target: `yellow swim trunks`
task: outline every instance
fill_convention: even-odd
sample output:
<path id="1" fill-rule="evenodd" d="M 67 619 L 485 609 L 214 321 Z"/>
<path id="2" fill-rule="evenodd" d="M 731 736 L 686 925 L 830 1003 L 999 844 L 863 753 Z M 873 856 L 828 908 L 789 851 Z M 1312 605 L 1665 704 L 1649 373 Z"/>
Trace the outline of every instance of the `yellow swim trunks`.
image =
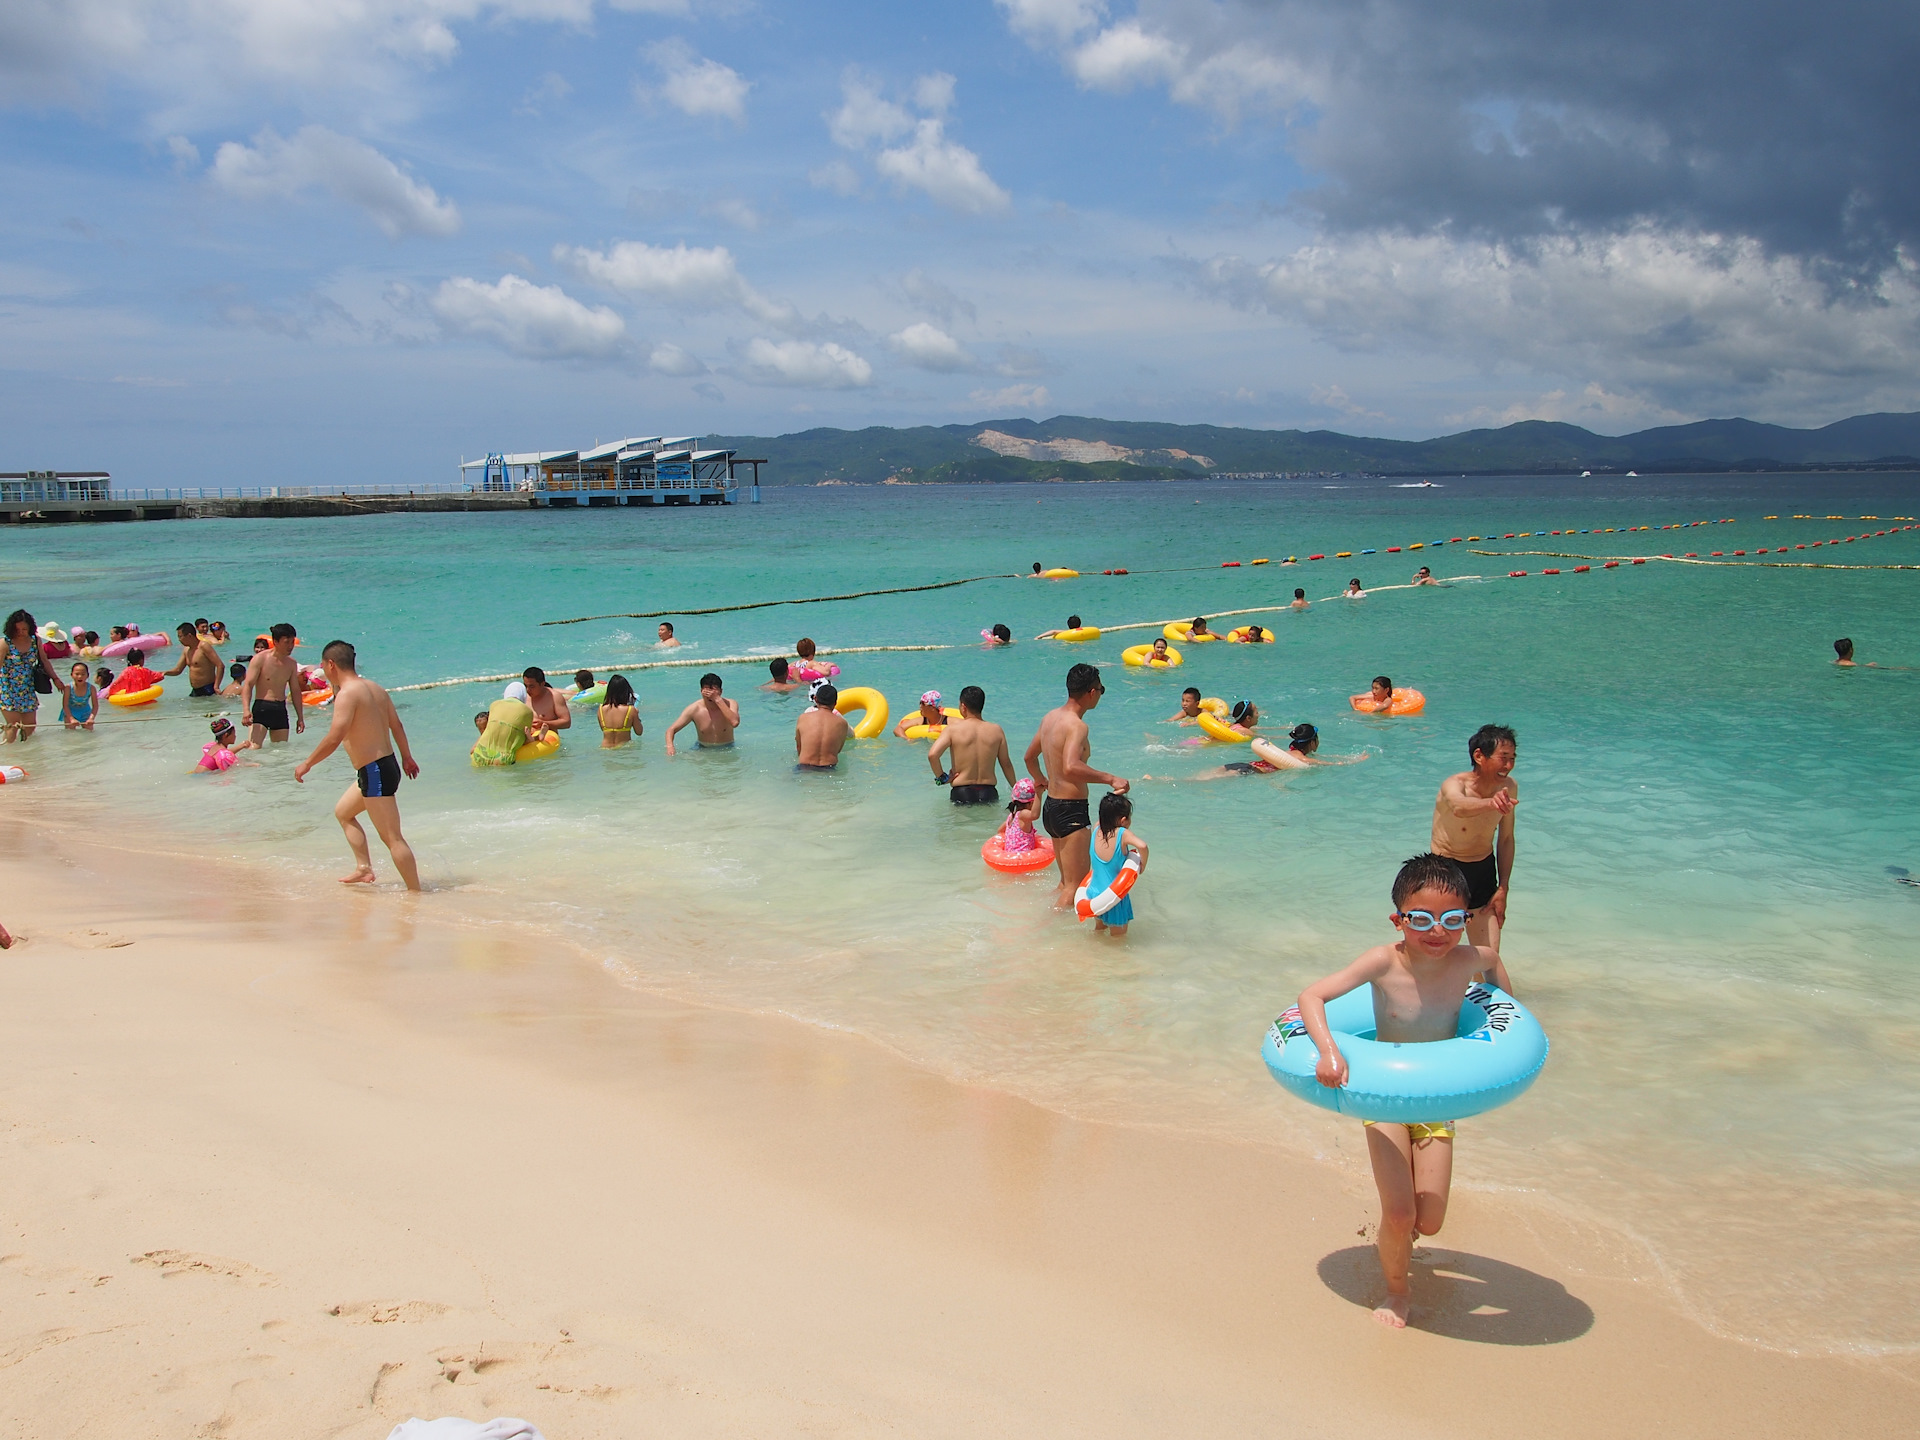
<path id="1" fill-rule="evenodd" d="M 1451 1141 L 1455 1138 L 1455 1122 L 1445 1121 L 1443 1122 L 1405 1122 L 1410 1140 L 1415 1143 L 1431 1139 L 1445 1139 Z M 1378 1122 L 1370 1121 L 1363 1121 L 1363 1126 L 1371 1128 Z"/>

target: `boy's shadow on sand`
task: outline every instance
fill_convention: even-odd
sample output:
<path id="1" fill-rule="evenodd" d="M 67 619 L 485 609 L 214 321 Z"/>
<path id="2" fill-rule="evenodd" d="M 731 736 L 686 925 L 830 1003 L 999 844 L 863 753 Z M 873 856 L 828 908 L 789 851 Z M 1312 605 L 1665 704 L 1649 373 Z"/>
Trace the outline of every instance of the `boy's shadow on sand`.
<path id="1" fill-rule="evenodd" d="M 1416 1248 L 1411 1277 L 1414 1306 L 1410 1328 L 1461 1340 L 1498 1345 L 1527 1346 L 1560 1343 L 1582 1336 L 1593 1326 L 1594 1314 L 1590 1307 L 1555 1281 L 1502 1261 L 1424 1245 Z M 1328 1254 L 1317 1266 L 1321 1278 L 1332 1292 L 1369 1311 L 1385 1293 L 1375 1248 L 1358 1245 Z"/>

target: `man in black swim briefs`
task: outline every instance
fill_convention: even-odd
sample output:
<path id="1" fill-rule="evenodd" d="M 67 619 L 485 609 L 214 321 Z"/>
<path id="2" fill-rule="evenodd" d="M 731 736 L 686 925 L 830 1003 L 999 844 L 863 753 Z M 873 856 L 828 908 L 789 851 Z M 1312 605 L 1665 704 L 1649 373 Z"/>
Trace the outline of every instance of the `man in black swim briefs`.
<path id="1" fill-rule="evenodd" d="M 292 624 L 281 623 L 271 626 L 269 647 L 255 652 L 242 685 L 242 722 L 251 726 L 250 738 L 238 748 L 259 748 L 270 737 L 276 743 L 287 741 L 291 728 L 304 732 L 303 679 L 299 665 L 291 658 L 298 636 Z"/>
<path id="2" fill-rule="evenodd" d="M 1042 809 L 1042 825 L 1054 840 L 1060 882 L 1054 897 L 1055 909 L 1072 906 L 1074 891 L 1090 871 L 1089 857 L 1091 840 L 1087 785 L 1103 784 L 1124 795 L 1130 782 L 1090 767 L 1090 737 L 1085 715 L 1098 704 L 1104 690 L 1097 667 L 1082 662 L 1071 667 L 1066 679 L 1067 701 L 1044 717 L 1024 756 L 1027 772 L 1046 796 Z"/>
<path id="3" fill-rule="evenodd" d="M 343 744 L 356 771 L 355 784 L 346 790 L 333 810 L 357 862 L 354 871 L 341 883 L 370 885 L 375 879 L 368 842 L 358 817 L 364 812 L 372 821 L 408 890 L 421 889 L 414 855 L 403 836 L 395 794 L 402 776 L 416 778 L 420 769 L 412 757 L 405 731 L 390 697 L 382 687 L 357 675 L 355 647 L 343 640 L 330 641 L 321 654 L 324 672 L 335 696 L 328 733 L 314 751 L 294 768 L 295 781 L 302 782 L 311 769 Z"/>
<path id="4" fill-rule="evenodd" d="M 1518 754 L 1514 731 L 1503 725 L 1484 725 L 1469 739 L 1470 770 L 1449 777 L 1440 788 L 1434 812 L 1432 839 L 1434 851 L 1455 861 L 1467 877 L 1469 918 L 1468 941 L 1497 951 L 1505 916 L 1515 850 L 1514 821 L 1519 789 L 1510 776 Z"/>
<path id="5" fill-rule="evenodd" d="M 929 743 L 928 758 L 938 784 L 950 784 L 949 799 L 954 805 L 998 804 L 999 794 L 995 782 L 997 765 L 1012 786 L 1016 779 L 1005 734 L 1001 726 L 982 719 L 986 696 L 981 687 L 968 684 L 959 694 L 960 717 L 949 722 Z"/>

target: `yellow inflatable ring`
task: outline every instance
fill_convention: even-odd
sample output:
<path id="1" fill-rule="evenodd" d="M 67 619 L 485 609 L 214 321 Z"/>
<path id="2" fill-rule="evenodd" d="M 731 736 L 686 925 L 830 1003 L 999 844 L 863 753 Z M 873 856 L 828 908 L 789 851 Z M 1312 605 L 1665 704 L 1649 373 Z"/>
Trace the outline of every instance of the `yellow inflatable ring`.
<path id="1" fill-rule="evenodd" d="M 1041 572 L 1041 577 L 1051 579 L 1078 578 L 1080 572 L 1067 568 L 1053 568 Z"/>
<path id="2" fill-rule="evenodd" d="M 1163 636 L 1171 643 L 1209 643 L 1220 638 L 1217 634 L 1210 632 L 1196 636 L 1191 633 L 1191 624 L 1176 622 L 1163 626 Z"/>
<path id="3" fill-rule="evenodd" d="M 1053 638 L 1070 643 L 1079 643 L 1098 640 L 1101 635 L 1100 628 L 1091 626 L 1085 626 L 1074 629 L 1067 629 L 1054 632 Z"/>
<path id="4" fill-rule="evenodd" d="M 1210 738 L 1227 743 L 1246 744 L 1254 737 L 1235 730 L 1223 719 L 1203 709 L 1197 719 L 1198 725 Z"/>
<path id="5" fill-rule="evenodd" d="M 1238 643 L 1273 643 L 1274 637 L 1270 627 L 1262 627 L 1264 638 L 1258 641 L 1254 641 L 1249 638 L 1248 630 L 1252 627 L 1245 626 L 1235 628 L 1229 631 L 1226 638 L 1229 642 Z"/>
<path id="6" fill-rule="evenodd" d="M 560 732 L 548 730 L 542 740 L 528 741 L 515 750 L 515 763 L 522 763 L 549 758 L 557 753 L 561 745 Z"/>
<path id="7" fill-rule="evenodd" d="M 1153 658 L 1153 649 L 1151 645 L 1141 645 L 1126 648 L 1122 654 L 1123 661 L 1130 666 L 1162 669 L 1175 667 L 1183 664 L 1183 657 L 1178 650 L 1169 645 L 1164 659 Z"/>
<path id="8" fill-rule="evenodd" d="M 1217 697 L 1205 697 L 1198 702 L 1200 711 L 1223 717 L 1230 714 L 1230 705 L 1224 700 Z"/>
<path id="9" fill-rule="evenodd" d="M 128 708 L 150 705 L 162 697 L 163 687 L 157 684 L 144 690 L 120 693 L 108 697 L 109 703 L 118 706 Z"/>
<path id="10" fill-rule="evenodd" d="M 1394 716 L 1408 716 L 1420 714 L 1424 711 L 1425 698 L 1422 692 L 1413 689 L 1396 687 L 1391 693 L 1390 703 L 1383 709 L 1374 704 L 1371 693 L 1350 697 L 1350 706 L 1361 713 Z"/>
<path id="11" fill-rule="evenodd" d="M 865 712 L 862 720 L 853 726 L 853 735 L 857 738 L 873 738 L 884 733 L 890 716 L 888 702 L 883 694 L 869 687 L 849 687 L 838 692 L 835 710 L 844 715 L 851 711 L 860 710 Z"/>

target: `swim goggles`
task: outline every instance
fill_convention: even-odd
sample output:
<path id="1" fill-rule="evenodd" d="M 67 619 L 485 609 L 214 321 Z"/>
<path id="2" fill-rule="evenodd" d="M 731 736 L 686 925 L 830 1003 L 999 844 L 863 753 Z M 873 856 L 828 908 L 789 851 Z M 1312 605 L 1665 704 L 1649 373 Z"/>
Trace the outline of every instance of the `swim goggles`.
<path id="1" fill-rule="evenodd" d="M 1464 909 L 1448 910 L 1437 917 L 1431 913 L 1423 910 L 1401 911 L 1399 917 L 1409 929 L 1424 933 L 1439 925 L 1452 932 L 1464 931 L 1470 913 Z"/>

